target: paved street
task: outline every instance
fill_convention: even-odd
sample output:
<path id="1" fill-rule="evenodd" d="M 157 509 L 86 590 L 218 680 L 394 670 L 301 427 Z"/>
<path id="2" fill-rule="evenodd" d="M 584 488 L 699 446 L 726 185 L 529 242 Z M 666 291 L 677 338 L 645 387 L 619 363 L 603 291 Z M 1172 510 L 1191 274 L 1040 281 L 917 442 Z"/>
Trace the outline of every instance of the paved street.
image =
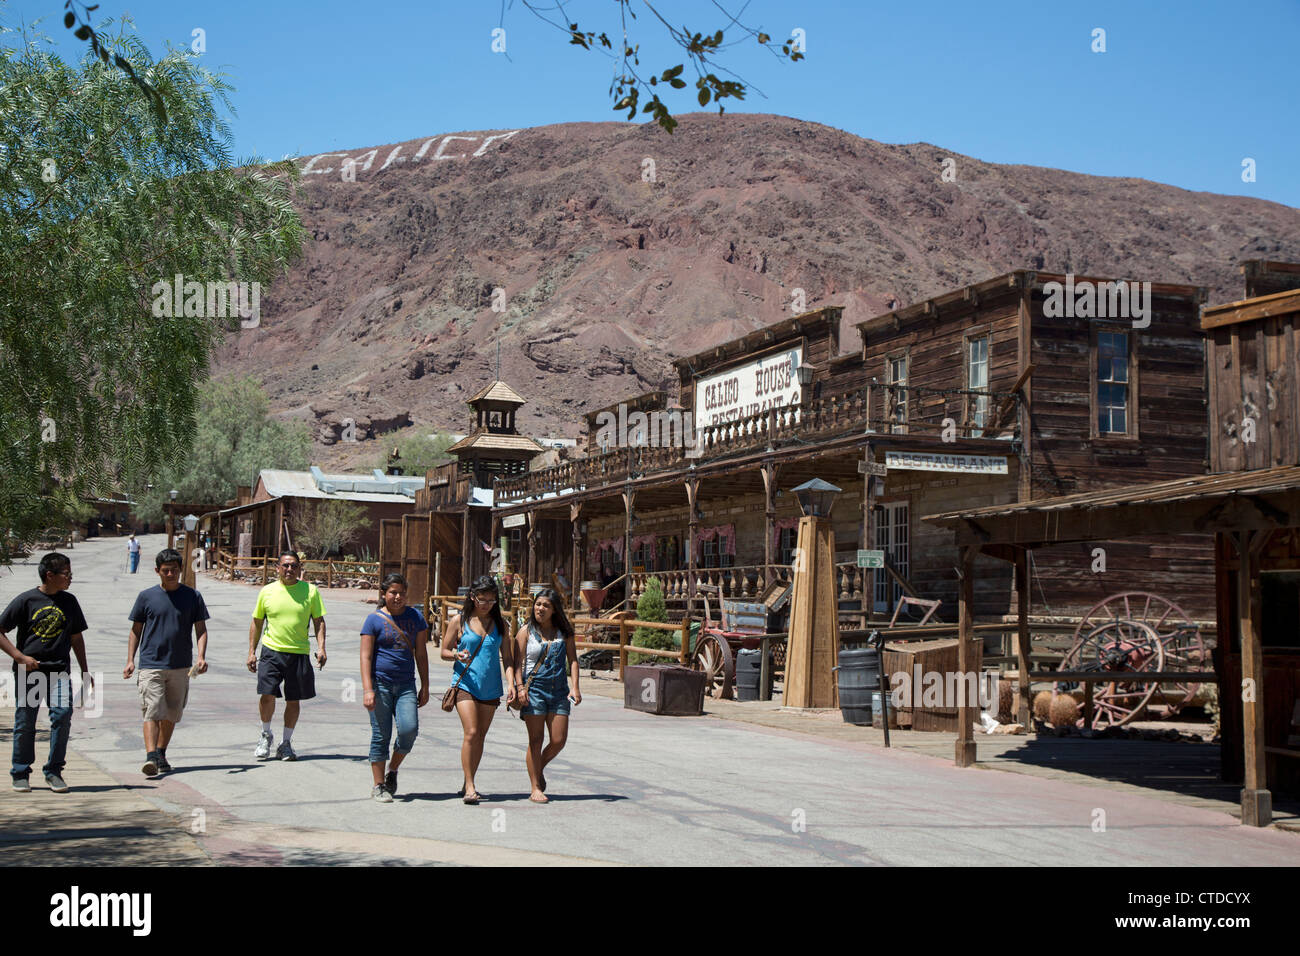
<path id="1" fill-rule="evenodd" d="M 155 781 L 143 778 L 139 707 L 134 681 L 122 681 L 129 610 L 138 589 L 155 584 L 151 558 L 166 539 L 147 536 L 138 576 L 123 572 L 124 538 L 95 539 L 73 549 L 73 592 L 85 610 L 90 669 L 103 673 L 103 715 L 75 714 L 67 779 L 75 792 L 64 797 L 47 791 L 35 772 L 33 794 L 0 793 L 3 824 L 0 855 L 42 843 L 41 829 L 55 801 L 78 807 L 87 833 L 77 837 L 77 818 L 58 821 L 68 832 L 69 860 L 105 861 L 100 842 L 114 824 L 89 822 L 105 804 L 138 844 L 173 842 L 168 862 L 362 864 L 398 860 L 409 863 L 826 864 L 1294 865 L 1300 858 L 1300 833 L 1242 827 L 1226 812 L 1149 797 L 1131 787 L 1104 787 L 983 768 L 957 770 L 949 760 L 832 737 L 716 717 L 662 718 L 625 711 L 619 700 L 591 692 L 574 714 L 569 745 L 548 771 L 550 806 L 528 803 L 522 721 L 498 711 L 477 783 L 489 799 L 473 808 L 459 802 L 459 721 L 436 707 L 449 670 L 434 658 L 432 703 L 421 711 L 421 734 L 400 775 L 401 793 L 391 806 L 369 800 L 368 720 L 359 700 L 358 633 L 370 592 L 326 592 L 329 664 L 318 676 L 318 698 L 306 703 L 293 742 L 300 756 L 296 764 L 253 760 L 259 728 L 253 679 L 244 666 L 255 587 L 199 578 L 210 612 L 209 673 L 193 682 L 189 706 L 167 755 L 178 771 Z M 0 602 L 38 583 L 33 559 L 0 573 Z M 0 709 L 0 746 L 8 746 L 13 708 Z"/>

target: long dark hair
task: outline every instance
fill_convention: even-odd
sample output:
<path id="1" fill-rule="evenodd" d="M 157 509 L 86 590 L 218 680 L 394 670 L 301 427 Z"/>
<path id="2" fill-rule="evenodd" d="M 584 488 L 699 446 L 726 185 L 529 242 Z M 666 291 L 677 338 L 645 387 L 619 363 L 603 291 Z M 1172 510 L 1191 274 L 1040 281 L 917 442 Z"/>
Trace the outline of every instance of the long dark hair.
<path id="1" fill-rule="evenodd" d="M 528 619 L 527 623 L 529 627 L 539 627 L 535 618 L 535 606 L 537 598 L 546 598 L 550 601 L 552 608 L 552 622 L 559 634 L 566 639 L 575 636 L 575 630 L 565 614 L 561 597 L 553 588 L 542 588 L 530 598 Z"/>
<path id="2" fill-rule="evenodd" d="M 496 583 L 489 575 L 482 575 L 473 582 L 466 596 L 461 613 L 462 623 L 468 623 L 469 618 L 475 613 L 474 595 L 480 592 L 489 591 L 497 595 L 497 601 L 492 605 L 491 617 L 499 635 L 504 639 L 506 635 L 505 623 L 500 611 L 500 602 L 499 591 Z"/>

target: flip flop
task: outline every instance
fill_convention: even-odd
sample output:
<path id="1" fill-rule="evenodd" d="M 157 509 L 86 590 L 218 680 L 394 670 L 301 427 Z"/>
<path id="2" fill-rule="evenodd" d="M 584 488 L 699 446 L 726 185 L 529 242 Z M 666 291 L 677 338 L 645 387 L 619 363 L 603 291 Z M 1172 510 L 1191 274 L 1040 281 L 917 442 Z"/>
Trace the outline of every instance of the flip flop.
<path id="1" fill-rule="evenodd" d="M 476 793 L 472 794 L 467 794 L 463 796 L 463 803 L 467 805 L 476 805 L 479 803 L 481 795 Z"/>

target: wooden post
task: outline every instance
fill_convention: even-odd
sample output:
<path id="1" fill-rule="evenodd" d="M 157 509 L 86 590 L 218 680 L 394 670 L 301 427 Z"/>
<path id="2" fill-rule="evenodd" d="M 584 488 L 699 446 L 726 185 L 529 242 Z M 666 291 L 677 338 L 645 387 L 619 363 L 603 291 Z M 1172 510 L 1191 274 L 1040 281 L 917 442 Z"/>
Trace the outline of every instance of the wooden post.
<path id="1" fill-rule="evenodd" d="M 193 552 L 196 546 L 197 538 L 196 533 L 185 530 L 183 534 L 183 544 L 182 583 L 192 588 L 196 585 L 193 561 Z"/>
<path id="2" fill-rule="evenodd" d="M 434 576 L 428 591 L 429 595 L 435 595 L 441 593 L 441 579 L 440 574 L 441 556 L 441 552 L 435 552 L 434 561 Z"/>
<path id="3" fill-rule="evenodd" d="M 864 473 L 864 489 L 862 497 L 862 514 L 859 549 L 873 549 L 874 539 L 874 475 Z M 869 579 L 874 583 L 874 576 L 866 567 L 858 570 L 861 580 L 861 627 L 865 629 L 868 625 L 874 601 L 874 595 L 868 592 L 874 589 L 868 586 Z M 870 464 L 874 461 L 872 446 L 868 443 L 863 448 L 863 461 Z M 879 574 L 887 573 L 882 570 Z"/>
<path id="4" fill-rule="evenodd" d="M 622 493 L 622 497 L 625 508 L 624 555 L 624 596 L 622 604 L 623 610 L 628 610 L 630 606 L 632 591 L 631 573 L 632 569 L 631 539 L 631 524 L 634 507 L 635 492 L 629 485 Z"/>
<path id="5" fill-rule="evenodd" d="M 1237 577 L 1237 604 L 1239 621 L 1243 704 L 1244 787 L 1241 794 L 1243 824 L 1257 827 L 1268 826 L 1271 821 L 1271 793 L 1267 788 L 1265 745 L 1265 715 L 1263 697 L 1263 664 L 1259 630 L 1260 614 L 1260 591 L 1257 585 L 1260 549 L 1271 533 L 1264 531 L 1242 531 L 1237 533 L 1238 568 Z"/>
<path id="6" fill-rule="evenodd" d="M 264 587 L 269 582 L 269 556 L 264 554 L 262 560 L 262 583 Z"/>
<path id="7" fill-rule="evenodd" d="M 618 678 L 621 682 L 624 677 L 624 670 L 627 665 L 627 660 L 628 654 L 627 647 L 628 639 L 626 619 L 620 619 L 619 626 L 619 667 Z"/>
<path id="8" fill-rule="evenodd" d="M 528 552 L 526 568 L 526 582 L 531 583 L 537 583 L 540 577 L 537 568 L 536 543 L 537 545 L 536 512 L 531 510 L 526 513 L 527 523 L 527 536 Z"/>
<path id="9" fill-rule="evenodd" d="M 327 558 L 327 589 L 333 589 L 333 563 L 332 558 Z"/>
<path id="10" fill-rule="evenodd" d="M 973 739 L 972 725 L 974 710 L 970 705 L 966 674 L 971 672 L 970 645 L 974 637 L 973 626 L 973 591 L 974 559 L 979 550 L 978 546 L 963 546 L 960 551 L 958 666 L 960 677 L 958 685 L 962 691 L 958 704 L 958 735 L 955 748 L 955 765 L 959 767 L 972 766 L 976 761 L 976 745 Z"/>
<path id="11" fill-rule="evenodd" d="M 570 504 L 570 515 L 572 538 L 572 561 L 571 602 L 576 613 L 580 609 L 582 569 L 581 560 L 581 534 L 579 522 L 582 506 L 582 502 Z"/>
<path id="12" fill-rule="evenodd" d="M 769 658 L 770 646 L 770 637 L 760 637 L 760 667 L 759 700 L 771 700 L 771 694 L 769 686 L 769 682 L 771 675 L 771 663 Z"/>
<path id="13" fill-rule="evenodd" d="M 698 523 L 696 518 L 698 492 L 700 480 L 690 476 L 684 483 L 687 496 L 688 510 L 688 535 L 686 544 L 688 556 L 687 602 L 686 613 L 687 619 L 695 613 L 695 602 L 697 590 L 697 569 L 698 559 L 695 541 Z"/>
<path id="14" fill-rule="evenodd" d="M 765 530 L 763 586 L 758 593 L 761 600 L 763 593 L 774 582 L 774 543 L 773 538 L 776 513 L 775 508 L 776 474 L 776 465 L 770 460 L 762 463 L 761 472 L 765 489 Z M 769 424 L 769 436 L 773 435 L 773 426 Z"/>
<path id="15" fill-rule="evenodd" d="M 690 622 L 689 618 L 684 618 L 681 625 L 681 631 L 679 651 L 679 659 L 682 666 L 688 666 L 690 631 Z"/>
<path id="16" fill-rule="evenodd" d="M 1013 641 L 1019 677 L 1016 704 L 1016 720 L 1027 730 L 1030 726 L 1030 687 L 1028 679 L 1032 644 L 1028 621 L 1030 602 L 1028 563 L 1028 548 L 1018 548 L 1014 568 L 1014 577 L 1017 596 L 1017 629 Z"/>
<path id="17" fill-rule="evenodd" d="M 468 586 L 472 580 L 472 556 L 470 550 L 470 534 L 469 529 L 470 511 L 468 507 L 461 513 L 462 527 L 461 557 L 462 567 L 461 580 L 459 586 Z"/>

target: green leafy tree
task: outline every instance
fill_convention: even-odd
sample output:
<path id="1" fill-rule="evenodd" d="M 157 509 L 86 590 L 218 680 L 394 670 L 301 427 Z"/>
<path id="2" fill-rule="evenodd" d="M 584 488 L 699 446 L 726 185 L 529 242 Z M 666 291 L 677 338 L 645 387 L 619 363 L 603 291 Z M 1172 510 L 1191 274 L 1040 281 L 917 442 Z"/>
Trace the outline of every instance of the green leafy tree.
<path id="1" fill-rule="evenodd" d="M 637 601 L 636 616 L 638 620 L 662 623 L 667 621 L 666 607 L 661 582 L 657 577 L 648 577 L 645 589 Z M 670 631 L 639 627 L 634 630 L 630 643 L 634 646 L 668 650 L 678 650 L 680 634 Z M 629 653 L 629 664 L 666 662 L 668 659 L 656 656 Z"/>
<path id="2" fill-rule="evenodd" d="M 365 509 L 356 503 L 340 500 L 328 500 L 306 504 L 300 502 L 290 521 L 290 525 L 294 546 L 310 558 L 323 559 L 341 553 L 346 546 L 356 541 L 368 522 Z"/>
<path id="3" fill-rule="evenodd" d="M 153 288 L 179 274 L 187 281 L 266 283 L 299 254 L 305 233 L 291 203 L 292 161 L 261 167 L 253 159 L 236 167 L 230 153 L 230 131 L 217 111 L 231 87 L 187 52 L 173 51 L 157 62 L 124 24 L 116 35 L 96 34 L 96 49 L 109 51 L 111 65 L 93 51 L 74 67 L 43 48 L 41 36 L 26 41 L 0 26 L 0 559 L 37 530 L 57 523 L 56 488 L 103 496 L 121 488 L 142 488 L 151 476 L 179 466 L 195 434 L 199 384 L 206 380 L 211 353 L 242 316 L 155 318 Z M 121 61 L 157 95 L 158 102 L 124 77 Z"/>
<path id="4" fill-rule="evenodd" d="M 166 511 L 169 489 L 178 490 L 177 501 L 219 503 L 235 497 L 239 484 L 251 484 L 263 468 L 305 470 L 310 464 L 311 436 L 305 423 L 277 421 L 269 417 L 269 400 L 262 386 L 251 377 L 214 379 L 203 387 L 193 442 L 181 465 L 154 478 L 151 487 L 135 490 L 136 513 L 146 521 L 160 521 Z"/>
<path id="5" fill-rule="evenodd" d="M 424 477 L 430 469 L 453 459 L 446 451 L 455 442 L 449 433 L 440 431 L 433 435 L 428 434 L 426 427 L 414 426 L 389 436 L 384 441 L 385 451 L 375 460 L 372 467 L 386 472 L 391 460 L 389 456 L 395 447 L 400 454 L 396 463 L 401 475 Z"/>

